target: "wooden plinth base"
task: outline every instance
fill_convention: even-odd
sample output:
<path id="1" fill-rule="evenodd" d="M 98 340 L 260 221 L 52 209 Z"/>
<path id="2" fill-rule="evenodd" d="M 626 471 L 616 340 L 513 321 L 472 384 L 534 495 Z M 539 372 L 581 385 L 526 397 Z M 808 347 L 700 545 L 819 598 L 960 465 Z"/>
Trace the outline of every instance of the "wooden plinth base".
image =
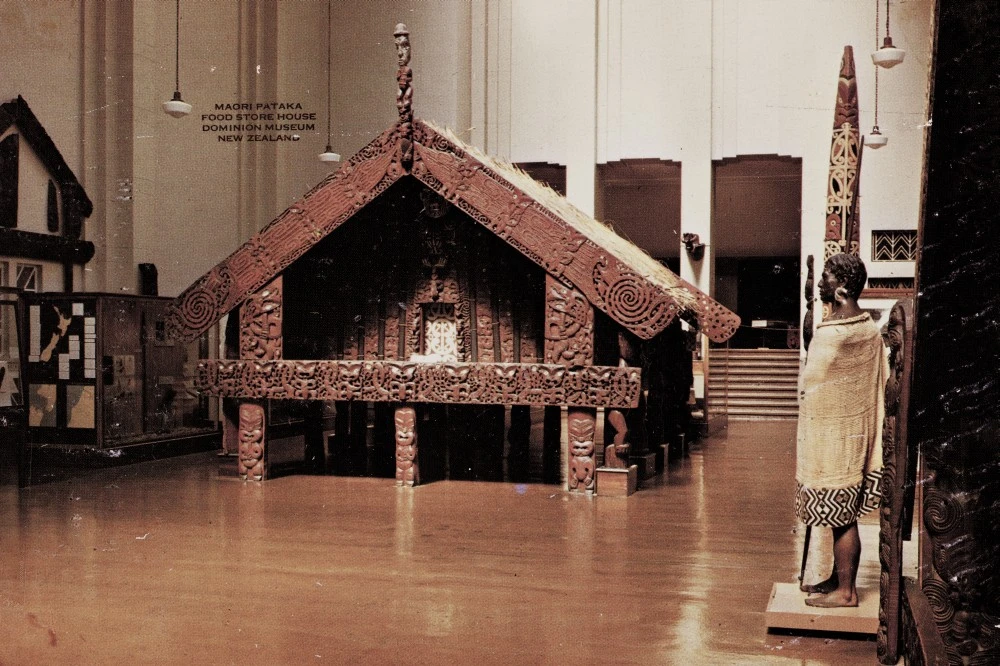
<path id="1" fill-rule="evenodd" d="M 597 495 L 602 496 L 628 497 L 636 491 L 638 478 L 638 470 L 636 465 L 631 465 L 627 469 L 602 467 L 597 469 L 596 477 Z"/>
<path id="2" fill-rule="evenodd" d="M 836 608 L 826 609 L 807 606 L 804 601 L 807 595 L 800 591 L 797 584 L 789 583 L 774 583 L 765 614 L 765 621 L 769 629 L 784 629 L 865 634 L 875 634 L 878 627 L 878 616 L 879 598 L 878 589 L 859 589 L 859 606 L 854 608 Z"/>
<path id="3" fill-rule="evenodd" d="M 638 479 L 645 480 L 653 477 L 657 475 L 656 465 L 656 456 L 655 452 L 645 454 L 630 456 L 629 461 L 631 465 L 638 468 Z"/>

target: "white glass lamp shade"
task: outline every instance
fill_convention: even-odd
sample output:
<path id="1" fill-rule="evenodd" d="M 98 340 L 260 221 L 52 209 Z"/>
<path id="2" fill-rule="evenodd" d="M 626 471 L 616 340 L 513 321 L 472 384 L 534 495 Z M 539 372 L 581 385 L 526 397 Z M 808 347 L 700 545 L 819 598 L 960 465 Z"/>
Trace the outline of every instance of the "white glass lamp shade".
<path id="1" fill-rule="evenodd" d="M 182 100 L 179 91 L 175 91 L 173 98 L 166 102 L 162 103 L 162 107 L 165 113 L 173 117 L 178 118 L 188 115 L 192 111 L 192 106 Z"/>
<path id="2" fill-rule="evenodd" d="M 341 156 L 337 153 L 332 151 L 332 147 L 328 144 L 326 147 L 324 152 L 319 155 L 319 160 L 323 162 L 340 162 Z"/>
<path id="3" fill-rule="evenodd" d="M 884 146 L 888 143 L 888 137 L 880 132 L 879 128 L 875 126 L 870 134 L 866 135 L 864 144 L 866 148 L 878 149 Z"/>
<path id="4" fill-rule="evenodd" d="M 905 55 L 905 50 L 898 48 L 894 46 L 890 37 L 886 37 L 881 48 L 872 53 L 872 60 L 875 65 L 885 68 L 891 68 L 903 62 Z"/>

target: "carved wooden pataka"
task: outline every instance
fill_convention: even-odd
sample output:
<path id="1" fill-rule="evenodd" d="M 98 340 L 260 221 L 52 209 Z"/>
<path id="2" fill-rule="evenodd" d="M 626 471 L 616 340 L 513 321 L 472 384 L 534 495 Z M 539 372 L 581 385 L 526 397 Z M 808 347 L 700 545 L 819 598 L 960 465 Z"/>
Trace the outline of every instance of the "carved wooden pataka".
<path id="1" fill-rule="evenodd" d="M 732 313 L 545 186 L 510 165 L 488 157 L 446 132 L 413 116 L 409 33 L 403 24 L 395 29 L 399 121 L 176 298 L 169 323 L 172 336 L 189 340 L 228 313 L 239 312 L 239 341 L 229 359 L 200 362 L 197 384 L 202 391 L 234 400 L 241 408 L 225 410 L 239 435 L 226 440 L 239 443 L 241 476 L 260 479 L 267 475 L 268 412 L 245 407 L 289 400 L 385 405 L 394 412 L 396 480 L 408 486 L 419 482 L 424 464 L 418 448 L 433 405 L 447 405 L 456 414 L 462 405 L 479 405 L 471 428 L 498 428 L 502 450 L 503 410 L 509 406 L 568 408 L 569 441 L 563 477 L 569 490 L 594 491 L 596 408 L 636 408 L 643 390 L 641 365 L 621 362 L 616 332 L 625 331 L 638 341 L 652 341 L 681 317 L 718 342 L 732 336 L 740 320 Z M 511 438 L 530 430 L 524 410 L 511 411 Z"/>

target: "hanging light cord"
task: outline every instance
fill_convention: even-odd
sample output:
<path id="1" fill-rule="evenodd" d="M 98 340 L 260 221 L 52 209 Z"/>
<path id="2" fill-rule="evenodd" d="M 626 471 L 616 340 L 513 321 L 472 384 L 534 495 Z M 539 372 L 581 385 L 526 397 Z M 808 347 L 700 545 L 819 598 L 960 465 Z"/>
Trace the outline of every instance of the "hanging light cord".
<path id="1" fill-rule="evenodd" d="M 327 119 L 328 141 L 327 146 L 328 152 L 332 144 L 331 127 L 331 0 L 328 0 L 327 25 L 327 104 Z"/>
<path id="2" fill-rule="evenodd" d="M 886 0 L 886 37 L 888 38 L 890 37 L 889 28 L 889 21 L 890 15 L 889 0 Z"/>
<path id="3" fill-rule="evenodd" d="M 176 3 L 175 32 L 175 91 L 179 91 L 179 0 L 177 0 Z"/>
<path id="4" fill-rule="evenodd" d="M 875 128 L 878 128 L 878 89 L 879 67 L 875 65 L 875 98 L 874 121 Z M 876 39 L 875 48 L 877 52 L 879 48 L 879 1 L 876 0 L 876 8 L 875 37 Z M 887 17 L 886 30 L 888 36 L 888 0 L 886 1 L 887 9 Z"/>

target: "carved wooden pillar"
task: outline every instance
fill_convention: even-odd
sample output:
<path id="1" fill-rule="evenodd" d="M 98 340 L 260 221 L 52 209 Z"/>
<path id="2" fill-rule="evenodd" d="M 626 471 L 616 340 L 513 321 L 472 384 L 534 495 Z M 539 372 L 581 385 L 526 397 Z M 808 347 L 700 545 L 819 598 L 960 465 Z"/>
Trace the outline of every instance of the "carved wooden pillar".
<path id="1" fill-rule="evenodd" d="M 282 330 L 282 277 L 278 277 L 247 299 L 239 308 L 239 358 L 246 360 L 264 361 L 281 359 L 283 343 Z M 241 478 L 259 480 L 266 478 L 266 402 L 242 401 L 238 403 L 238 473 Z"/>
<path id="2" fill-rule="evenodd" d="M 582 293 L 561 283 L 550 275 L 546 275 L 545 292 L 545 343 L 544 356 L 545 362 L 567 366 L 593 365 L 594 348 L 594 314 L 593 307 Z M 567 485 L 569 490 L 594 492 L 594 438 L 596 410 L 571 408 L 569 412 L 568 429 L 569 435 L 568 450 Z"/>
<path id="3" fill-rule="evenodd" d="M 397 407 L 394 414 L 396 447 L 396 477 L 397 485 L 413 486 L 419 484 L 419 473 L 416 424 L 417 425 L 415 408 L 408 406 Z"/>
<path id="4" fill-rule="evenodd" d="M 240 477 L 245 480 L 264 480 L 266 473 L 265 447 L 266 435 L 266 414 L 264 405 L 255 401 L 246 401 L 239 405 L 239 438 L 238 471 Z"/>
<path id="5" fill-rule="evenodd" d="M 569 464 L 568 486 L 570 491 L 584 491 L 588 493 L 593 493 L 595 489 L 595 460 L 594 456 L 595 448 L 596 410 L 589 408 L 570 408 L 568 412 Z"/>

